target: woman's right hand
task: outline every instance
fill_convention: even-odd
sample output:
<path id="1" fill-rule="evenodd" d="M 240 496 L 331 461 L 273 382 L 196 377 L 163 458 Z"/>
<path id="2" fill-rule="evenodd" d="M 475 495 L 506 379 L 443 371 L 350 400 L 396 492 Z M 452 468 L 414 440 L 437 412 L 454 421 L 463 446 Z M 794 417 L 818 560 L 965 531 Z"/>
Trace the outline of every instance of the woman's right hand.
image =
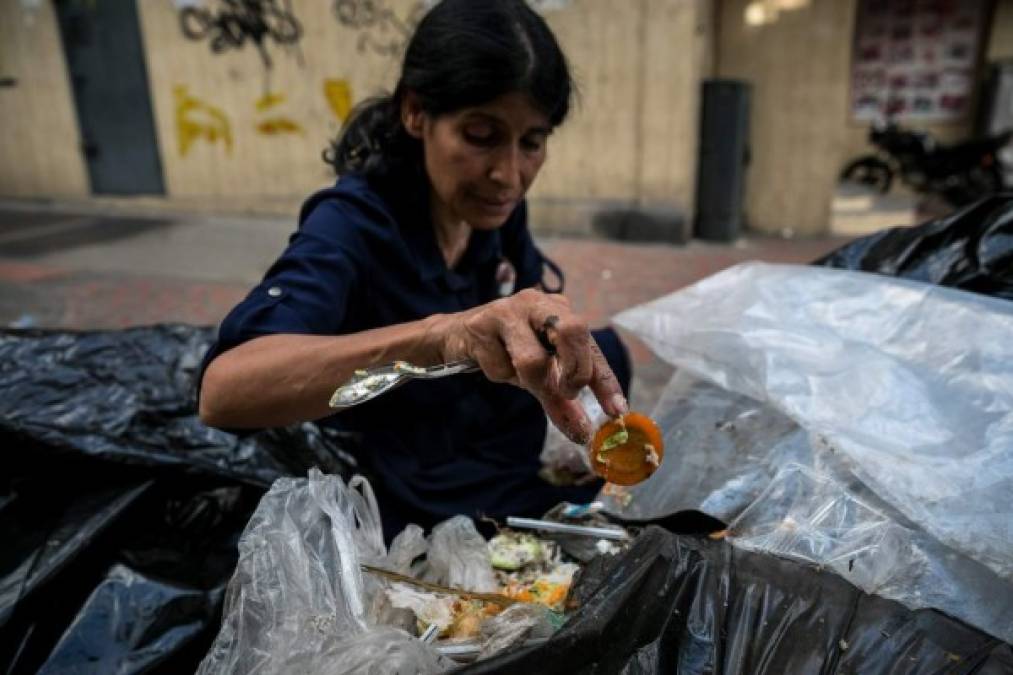
<path id="1" fill-rule="evenodd" d="M 444 362 L 473 358 L 491 381 L 515 384 L 535 395 L 554 424 L 575 443 L 587 444 L 593 431 L 590 420 L 576 398 L 583 386 L 589 386 L 606 413 L 614 417 L 627 413 L 628 408 L 619 383 L 593 338 L 585 321 L 571 310 L 569 302 L 564 296 L 527 289 L 513 295 L 460 313 L 430 317 L 430 326 Z M 543 330 L 555 349 L 556 355 L 550 354 L 539 339 L 538 332 Z"/>

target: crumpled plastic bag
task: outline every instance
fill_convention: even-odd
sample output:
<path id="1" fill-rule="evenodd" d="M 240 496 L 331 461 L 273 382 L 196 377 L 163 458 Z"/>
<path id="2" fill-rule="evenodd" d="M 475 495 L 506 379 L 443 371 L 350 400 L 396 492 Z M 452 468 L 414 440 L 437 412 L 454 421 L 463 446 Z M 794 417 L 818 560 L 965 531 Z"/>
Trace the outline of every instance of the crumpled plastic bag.
<path id="1" fill-rule="evenodd" d="M 284 478 L 277 480 L 262 500 L 239 541 L 240 559 L 227 590 L 222 628 L 198 671 L 202 675 L 217 673 L 352 673 L 357 672 L 424 673 L 442 672 L 454 664 L 402 629 L 377 625 L 377 597 L 383 595 L 380 584 L 360 571 L 361 562 L 383 566 L 387 563 L 377 505 L 367 482 L 356 475 L 347 486 L 337 476 L 326 476 L 312 468 L 307 479 Z M 403 563 L 406 555 L 399 550 L 397 564 Z"/>
<path id="2" fill-rule="evenodd" d="M 763 492 L 729 525 L 730 541 L 739 548 L 793 558 L 834 571 L 864 591 L 902 602 L 911 608 L 936 608 L 1009 641 L 1013 634 L 1013 585 L 979 562 L 944 545 L 904 519 L 842 470 L 824 466 L 820 471 L 792 462 L 780 469 Z"/>
<path id="3" fill-rule="evenodd" d="M 416 558 L 425 555 L 428 549 L 428 545 L 423 528 L 411 522 L 393 539 L 387 555 L 385 569 L 403 574 L 410 574 L 412 564 Z"/>
<path id="4" fill-rule="evenodd" d="M 180 586 L 140 574 L 124 565 L 116 564 L 109 570 L 60 639 L 47 660 L 37 672 L 41 675 L 55 675 L 86 670 L 82 665 L 87 663 L 87 672 L 102 673 L 141 672 L 164 665 L 165 656 L 177 644 L 195 638 L 204 627 L 201 619 L 211 623 L 221 598 L 221 588 L 208 592 Z M 161 629 L 168 615 L 176 617 L 175 625 L 168 629 Z M 97 644 L 116 645 L 119 649 L 99 649 Z M 128 647 L 132 648 L 129 660 L 121 654 Z"/>
<path id="5" fill-rule="evenodd" d="M 400 563 L 402 569 L 396 569 L 390 565 L 383 565 L 387 569 L 407 574 L 414 571 L 414 577 L 455 589 L 482 592 L 494 592 L 498 590 L 498 584 L 491 566 L 487 543 L 468 516 L 458 515 L 436 525 L 427 540 L 417 525 L 411 524 L 394 538 L 389 556 L 395 564 Z M 386 597 L 395 608 L 411 609 L 417 617 L 427 624 L 435 625 L 442 631 L 448 628 L 454 620 L 453 608 L 456 598 L 449 595 L 439 594 L 395 581 L 386 591 Z M 413 559 L 423 555 L 426 559 L 411 570 L 408 565 Z"/>
<path id="6" fill-rule="evenodd" d="M 784 554 L 789 548 L 816 564 L 830 564 L 871 525 L 900 528 L 877 544 L 877 564 L 909 571 L 909 579 L 889 588 L 877 572 L 865 569 L 855 582 L 914 607 L 939 607 L 1005 640 L 1013 639 L 1013 621 L 999 600 L 1013 594 L 1013 390 L 1013 303 L 951 289 L 849 271 L 749 263 L 726 270 L 689 288 L 620 314 L 615 323 L 639 335 L 659 356 L 679 368 L 653 414 L 665 432 L 666 460 L 653 477 L 630 491 L 633 497 L 627 508 L 611 500 L 609 509 L 628 517 L 657 517 L 692 507 L 732 522 L 732 542 L 745 523 L 776 522 L 784 502 L 768 499 L 764 518 L 733 522 L 761 498 L 781 469 L 795 461 L 840 492 L 854 517 L 840 525 L 811 513 L 807 536 L 830 535 L 842 546 L 805 550 L 739 532 L 743 546 Z M 802 500 L 796 506 L 814 509 L 818 502 Z M 872 510 L 856 509 L 859 502 L 877 504 Z M 858 557 L 853 568 L 870 562 Z M 861 553 L 854 547 L 847 561 Z"/>
<path id="7" fill-rule="evenodd" d="M 453 606 L 456 599 L 451 596 L 438 594 L 403 583 L 393 582 L 387 592 L 387 597 L 394 607 L 411 610 L 416 617 L 427 625 L 436 626 L 441 633 L 453 624 L 454 616 Z"/>
<path id="8" fill-rule="evenodd" d="M 117 330 L 81 331 L 60 329 L 0 330 L 0 444 L 5 450 L 0 468 L 0 528 L 4 535 L 0 577 L 0 672 L 80 672 L 82 662 L 99 673 L 193 672 L 218 631 L 225 588 L 236 565 L 236 543 L 263 493 L 281 475 L 303 475 L 314 465 L 331 474 L 352 475 L 357 437 L 307 423 L 238 436 L 206 427 L 197 417 L 193 379 L 214 332 L 213 328 L 168 324 Z"/>
<path id="9" fill-rule="evenodd" d="M 422 572 L 424 580 L 462 590 L 482 592 L 495 592 L 499 588 L 491 565 L 487 542 L 477 530 L 471 518 L 459 514 L 435 526 L 429 538 L 426 569 Z"/>
<path id="10" fill-rule="evenodd" d="M 349 472 L 357 463 L 349 451 L 357 447 L 356 435 L 306 423 L 238 435 L 205 426 L 197 417 L 195 378 L 202 358 L 214 334 L 213 329 L 176 324 L 165 324 L 108 331 L 30 330 L 0 330 L 0 363 L 10 367 L 0 368 L 0 431 L 52 447 L 65 454 L 104 461 L 114 466 L 135 466 L 186 470 L 194 474 L 234 479 L 265 488 L 282 475 L 302 475 L 308 466 L 319 466 L 329 473 Z"/>
<path id="11" fill-rule="evenodd" d="M 483 641 L 478 657 L 479 660 L 487 658 L 528 640 L 544 639 L 550 637 L 554 631 L 547 607 L 537 604 L 518 603 L 511 606 L 485 622 L 481 630 Z"/>
<path id="12" fill-rule="evenodd" d="M 816 263 L 832 267 L 874 272 L 934 283 L 1013 300 L 1013 247 L 1010 243 L 1013 238 L 1013 192 L 986 197 L 945 217 L 912 227 L 904 226 L 883 230 L 855 240 L 824 257 Z"/>
<path id="13" fill-rule="evenodd" d="M 341 478 L 312 469 L 307 479 L 279 478 L 261 501 L 239 541 L 239 562 L 227 589 L 222 627 L 197 673 L 306 673 L 332 675 L 351 673 L 438 673 L 454 668 L 457 664 L 414 635 L 416 617 L 445 629 L 454 619 L 455 596 L 439 594 L 362 571 L 362 563 L 462 590 L 492 592 L 499 590 L 486 543 L 469 517 L 459 515 L 437 525 L 427 539 L 417 525 L 408 525 L 385 550 L 377 505 L 368 481 L 356 475 L 345 485 Z M 545 608 L 511 607 L 497 620 L 487 620 L 475 645 L 482 658 L 501 652 L 529 637 L 545 637 L 554 630 Z"/>

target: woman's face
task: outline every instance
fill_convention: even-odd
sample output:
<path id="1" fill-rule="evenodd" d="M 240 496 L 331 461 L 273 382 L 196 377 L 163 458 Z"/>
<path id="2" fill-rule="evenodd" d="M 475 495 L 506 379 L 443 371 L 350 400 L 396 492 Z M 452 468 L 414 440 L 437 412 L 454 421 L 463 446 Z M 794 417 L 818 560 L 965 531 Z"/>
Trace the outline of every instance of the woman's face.
<path id="1" fill-rule="evenodd" d="M 408 96 L 403 112 L 403 121 L 409 133 L 423 142 L 425 165 L 432 189 L 434 215 L 448 223 L 465 222 L 475 229 L 495 229 L 504 223 L 524 196 L 546 158 L 546 145 L 551 128 L 548 118 L 534 107 L 523 93 L 510 93 L 485 104 L 434 117 L 422 112 L 414 97 Z"/>

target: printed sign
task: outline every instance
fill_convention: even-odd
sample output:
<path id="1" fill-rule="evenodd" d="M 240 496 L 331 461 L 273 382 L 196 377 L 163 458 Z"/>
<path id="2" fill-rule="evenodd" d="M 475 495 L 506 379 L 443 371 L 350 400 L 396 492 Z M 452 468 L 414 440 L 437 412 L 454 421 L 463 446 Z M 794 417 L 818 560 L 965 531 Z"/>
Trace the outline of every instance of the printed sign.
<path id="1" fill-rule="evenodd" d="M 979 52 L 985 9 L 984 0 L 860 0 L 856 22 L 852 66 L 852 113 L 855 120 L 865 121 L 885 118 L 948 121 L 964 118 L 969 112 L 975 81 L 975 64 Z"/>

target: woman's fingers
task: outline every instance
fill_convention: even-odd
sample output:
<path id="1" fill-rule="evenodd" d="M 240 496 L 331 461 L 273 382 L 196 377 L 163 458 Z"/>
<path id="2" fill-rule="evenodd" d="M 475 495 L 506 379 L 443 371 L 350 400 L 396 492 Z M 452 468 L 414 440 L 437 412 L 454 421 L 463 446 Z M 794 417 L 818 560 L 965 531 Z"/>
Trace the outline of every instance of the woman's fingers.
<path id="1" fill-rule="evenodd" d="M 559 369 L 559 376 L 551 393 L 570 399 L 575 398 L 581 389 L 589 384 L 593 374 L 593 355 L 591 349 L 593 339 L 585 322 L 576 315 L 569 313 L 560 316 L 550 315 L 542 326 L 555 350 Z"/>
<path id="2" fill-rule="evenodd" d="M 486 376 L 494 381 L 514 383 L 530 391 L 539 399 L 553 423 L 571 439 L 585 444 L 592 433 L 590 420 L 580 404 L 575 399 L 582 387 L 589 386 L 606 413 L 613 417 L 625 414 L 628 408 L 620 386 L 584 321 L 572 312 L 565 297 L 528 289 L 471 312 L 464 322 L 462 339 L 471 345 L 464 350 L 478 362 Z M 546 337 L 550 345 L 542 344 Z"/>
<path id="3" fill-rule="evenodd" d="M 584 446 L 590 441 L 593 431 L 592 425 L 585 411 L 578 401 L 557 396 L 544 396 L 539 399 L 547 415 L 554 425 L 573 442 Z"/>
<path id="4" fill-rule="evenodd" d="M 558 367 L 539 340 L 536 334 L 522 321 L 512 320 L 503 324 L 502 329 L 505 346 L 513 367 L 517 374 L 520 385 L 537 395 L 557 389 L 559 376 Z"/>
<path id="5" fill-rule="evenodd" d="M 477 342 L 472 356 L 488 379 L 494 382 L 508 383 L 523 386 L 519 380 L 518 373 L 514 366 L 513 361 L 504 343 L 496 335 L 491 335 Z"/>
<path id="6" fill-rule="evenodd" d="M 596 397 L 605 413 L 612 417 L 619 417 L 629 412 L 628 403 L 622 391 L 621 385 L 611 369 L 605 357 L 598 346 L 596 341 L 592 338 L 590 342 L 592 356 L 593 372 L 588 385 Z"/>

